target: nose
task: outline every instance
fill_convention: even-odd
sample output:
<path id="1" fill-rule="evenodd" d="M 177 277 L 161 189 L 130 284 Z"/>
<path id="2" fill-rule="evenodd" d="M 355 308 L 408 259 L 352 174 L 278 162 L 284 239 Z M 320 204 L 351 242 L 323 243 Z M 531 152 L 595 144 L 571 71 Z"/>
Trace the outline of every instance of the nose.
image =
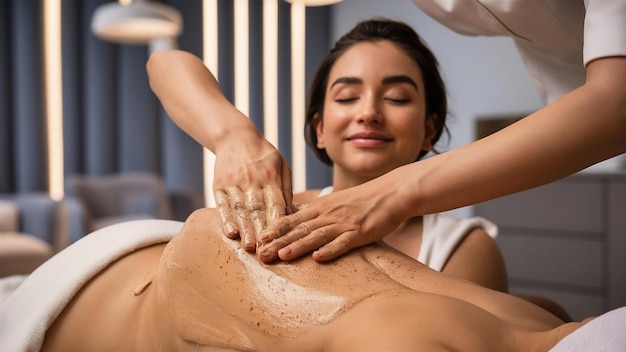
<path id="1" fill-rule="evenodd" d="M 383 116 L 377 103 L 372 97 L 367 99 L 362 99 L 359 107 L 359 111 L 356 117 L 359 123 L 366 124 L 377 124 L 383 122 Z"/>

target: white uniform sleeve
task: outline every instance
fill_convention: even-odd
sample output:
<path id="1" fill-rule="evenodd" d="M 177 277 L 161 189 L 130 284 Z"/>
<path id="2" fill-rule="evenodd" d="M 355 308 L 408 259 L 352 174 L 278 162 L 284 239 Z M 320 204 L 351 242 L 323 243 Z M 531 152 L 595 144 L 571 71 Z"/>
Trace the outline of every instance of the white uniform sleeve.
<path id="1" fill-rule="evenodd" d="M 594 60 L 602 57 L 617 56 L 626 56 L 626 0 L 585 0 L 586 11 L 584 31 L 584 49 L 583 53 L 585 65 Z"/>
<path id="2" fill-rule="evenodd" d="M 437 271 L 441 271 L 453 253 L 461 242 L 475 229 L 479 228 L 484 230 L 490 237 L 495 238 L 498 233 L 498 229 L 495 224 L 481 217 L 475 217 L 463 219 L 457 217 L 449 213 L 436 213 L 423 216 L 423 225 L 422 242 L 417 260 Z"/>

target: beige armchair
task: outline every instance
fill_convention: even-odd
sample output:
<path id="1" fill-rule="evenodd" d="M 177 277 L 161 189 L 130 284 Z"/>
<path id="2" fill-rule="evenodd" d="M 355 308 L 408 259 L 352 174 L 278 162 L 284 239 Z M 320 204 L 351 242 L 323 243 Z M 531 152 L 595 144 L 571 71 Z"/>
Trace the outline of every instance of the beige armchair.
<path id="1" fill-rule="evenodd" d="M 98 177 L 75 175 L 68 177 L 66 181 L 66 196 L 75 198 L 83 205 L 86 222 L 86 230 L 90 232 L 115 223 L 132 220 L 152 218 L 165 219 L 172 219 L 172 213 L 170 200 L 163 181 L 158 175 L 150 173 L 124 173 Z"/>
<path id="2" fill-rule="evenodd" d="M 52 245 L 37 237 L 19 231 L 19 211 L 17 206 L 13 202 L 7 201 L 0 201 L 0 278 L 7 277 L 13 275 L 24 275 L 29 274 L 40 265 L 51 257 L 55 253 Z"/>

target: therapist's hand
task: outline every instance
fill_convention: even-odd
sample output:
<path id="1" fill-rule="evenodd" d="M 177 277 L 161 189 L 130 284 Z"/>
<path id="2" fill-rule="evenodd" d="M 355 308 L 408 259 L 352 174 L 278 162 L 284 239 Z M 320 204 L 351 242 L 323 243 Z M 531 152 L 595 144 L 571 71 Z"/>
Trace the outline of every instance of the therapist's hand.
<path id="1" fill-rule="evenodd" d="M 315 261 L 325 261 L 333 259 L 345 253 L 354 248 L 376 242 L 394 230 L 405 220 L 404 215 L 399 212 L 397 206 L 398 202 L 394 202 L 394 191 L 383 192 L 376 186 L 366 183 L 349 189 L 338 191 L 317 199 L 302 209 L 291 215 L 281 218 L 269 225 L 267 229 L 261 234 L 261 244 L 257 250 L 260 258 L 263 262 L 269 262 L 279 258 L 286 261 L 292 260 L 313 251 L 312 256 Z"/>
<path id="2" fill-rule="evenodd" d="M 213 189 L 217 207 L 224 225 L 224 231 L 229 238 L 240 238 L 242 247 L 249 252 L 255 252 L 260 232 L 270 223 L 292 211 L 292 194 L 291 171 L 287 163 L 278 151 L 270 143 L 257 133 L 247 135 L 243 132 L 235 139 L 221 144 L 216 151 L 216 161 L 214 175 Z"/>

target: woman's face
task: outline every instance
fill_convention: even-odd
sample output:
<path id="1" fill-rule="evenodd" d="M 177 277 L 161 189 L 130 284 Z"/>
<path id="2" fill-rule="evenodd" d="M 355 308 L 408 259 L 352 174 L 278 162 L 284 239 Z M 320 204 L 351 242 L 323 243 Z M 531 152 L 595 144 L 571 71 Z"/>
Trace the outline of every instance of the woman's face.
<path id="1" fill-rule="evenodd" d="M 316 115 L 316 130 L 319 148 L 325 148 L 334 165 L 335 184 L 342 175 L 349 180 L 361 182 L 377 177 L 395 168 L 415 161 L 421 150 L 430 150 L 432 146 L 430 141 L 435 131 L 432 122 L 426 123 L 425 93 L 420 68 L 406 53 L 390 41 L 361 42 L 347 50 L 335 63 L 330 71 L 324 104 L 323 117 Z"/>

